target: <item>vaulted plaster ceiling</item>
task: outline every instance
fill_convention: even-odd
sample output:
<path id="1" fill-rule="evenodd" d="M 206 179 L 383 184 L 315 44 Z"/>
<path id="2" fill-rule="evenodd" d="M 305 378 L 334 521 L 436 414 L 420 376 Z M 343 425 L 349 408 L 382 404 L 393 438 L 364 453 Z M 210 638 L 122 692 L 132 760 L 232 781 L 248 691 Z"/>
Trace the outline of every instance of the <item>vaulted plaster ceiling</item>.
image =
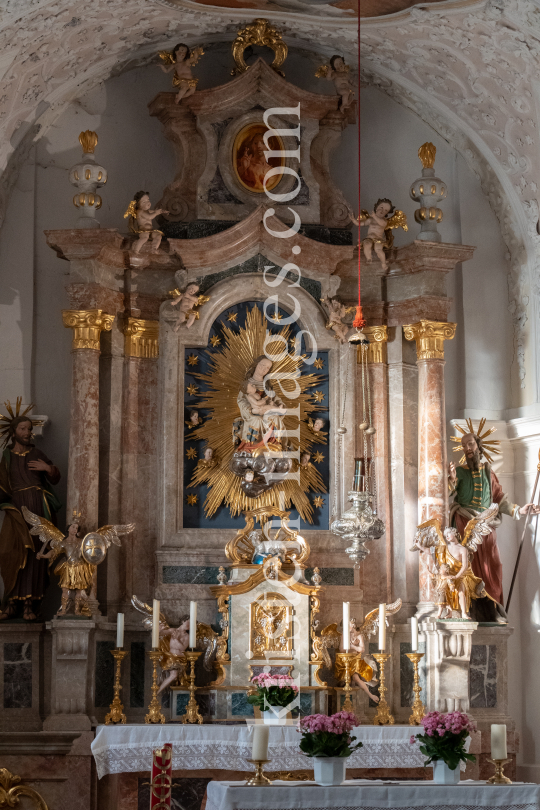
<path id="1" fill-rule="evenodd" d="M 534 342 L 540 291 L 540 255 L 539 216 L 540 154 L 539 148 L 540 6 L 536 0 L 449 0 L 436 4 L 423 4 L 390 16 L 361 20 L 361 80 L 376 86 L 415 112 L 460 152 L 478 177 L 500 223 L 502 234 L 508 248 L 510 304 L 517 340 L 517 354 L 523 387 L 525 374 L 526 321 L 533 318 L 531 338 Z"/>
<path id="2" fill-rule="evenodd" d="M 395 13 L 409 8 L 416 5 L 426 5 L 430 3 L 444 2 L 444 0 L 415 0 L 360 0 L 360 17 L 362 18 L 383 16 Z"/>

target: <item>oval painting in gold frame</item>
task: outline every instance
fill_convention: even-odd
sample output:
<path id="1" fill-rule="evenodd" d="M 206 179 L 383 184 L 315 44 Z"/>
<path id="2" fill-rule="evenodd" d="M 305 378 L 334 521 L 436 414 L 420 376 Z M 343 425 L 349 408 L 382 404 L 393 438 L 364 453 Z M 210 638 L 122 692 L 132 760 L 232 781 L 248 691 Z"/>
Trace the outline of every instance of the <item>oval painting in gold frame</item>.
<path id="1" fill-rule="evenodd" d="M 285 167 L 285 158 L 271 158 L 267 161 L 264 154 L 267 149 L 264 143 L 264 135 L 269 129 L 262 123 L 252 123 L 241 129 L 234 141 L 232 159 L 235 176 L 242 187 L 254 193 L 265 193 L 264 178 L 270 168 Z M 271 151 L 286 151 L 280 136 L 273 135 L 267 140 Z M 279 172 L 270 178 L 266 186 L 266 191 L 272 191 L 278 184 L 282 178 L 284 172 Z"/>

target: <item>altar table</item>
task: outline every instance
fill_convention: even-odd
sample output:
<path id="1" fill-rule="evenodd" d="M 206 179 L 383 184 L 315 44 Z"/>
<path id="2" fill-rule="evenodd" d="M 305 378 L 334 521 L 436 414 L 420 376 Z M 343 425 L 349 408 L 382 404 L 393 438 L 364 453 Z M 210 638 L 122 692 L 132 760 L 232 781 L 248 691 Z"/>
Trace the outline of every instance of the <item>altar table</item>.
<path id="1" fill-rule="evenodd" d="M 152 751 L 165 743 L 172 743 L 173 770 L 218 770 L 248 772 L 254 769 L 250 763 L 252 743 L 251 726 L 244 724 L 230 726 L 214 724 L 202 725 L 169 724 L 165 725 L 133 725 L 99 726 L 92 747 L 99 779 L 108 774 L 151 771 Z M 410 736 L 419 729 L 399 725 L 383 727 L 366 725 L 355 728 L 352 733 L 364 746 L 352 754 L 348 761 L 348 768 L 417 768 L 423 766 L 425 759 L 417 745 L 410 745 Z M 313 770 L 312 762 L 299 749 L 300 735 L 294 726 L 269 726 L 269 771 Z"/>
<path id="2" fill-rule="evenodd" d="M 519 783 L 509 786 L 488 786 L 484 782 L 464 781 L 455 786 L 436 785 L 430 782 L 406 782 L 389 785 L 380 781 L 354 780 L 335 787 L 322 787 L 302 782 L 274 782 L 270 787 L 246 787 L 240 782 L 212 782 L 208 783 L 206 810 L 283 810 L 371 810 L 375 808 L 390 810 L 472 810 L 479 808 L 489 808 L 493 810 L 540 810 L 540 785 Z"/>

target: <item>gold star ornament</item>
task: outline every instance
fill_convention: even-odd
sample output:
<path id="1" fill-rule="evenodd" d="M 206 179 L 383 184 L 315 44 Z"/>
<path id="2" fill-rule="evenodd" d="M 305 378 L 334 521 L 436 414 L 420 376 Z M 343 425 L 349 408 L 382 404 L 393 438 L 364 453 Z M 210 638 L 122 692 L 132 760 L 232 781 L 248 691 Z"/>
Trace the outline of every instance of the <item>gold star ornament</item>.
<path id="1" fill-rule="evenodd" d="M 221 340 L 219 336 L 214 335 L 210 340 L 210 343 L 214 348 L 220 344 Z"/>
<path id="2" fill-rule="evenodd" d="M 232 323 L 236 323 L 237 317 L 237 313 L 235 312 L 229 312 L 227 316 L 227 320 Z"/>
<path id="3" fill-rule="evenodd" d="M 316 507 L 320 508 L 324 506 L 324 499 L 320 496 L 318 496 L 314 498 L 313 503 Z"/>
<path id="4" fill-rule="evenodd" d="M 194 385 L 195 384 L 191 384 L 187 387 L 187 391 L 190 396 L 195 396 L 198 392 L 198 386 Z"/>
<path id="5" fill-rule="evenodd" d="M 186 451 L 186 455 L 188 459 L 192 460 L 196 458 L 197 456 L 197 452 L 195 448 L 189 447 Z"/>
<path id="6" fill-rule="evenodd" d="M 194 494 L 191 494 L 187 496 L 187 501 L 188 505 L 193 506 L 197 504 L 198 496 Z"/>
<path id="7" fill-rule="evenodd" d="M 321 452 L 317 451 L 314 455 L 313 458 L 314 462 L 318 464 L 320 463 L 324 460 L 324 456 Z"/>
<path id="8" fill-rule="evenodd" d="M 321 402 L 324 400 L 325 396 L 325 394 L 323 392 L 319 391 L 315 391 L 314 396 L 315 401 L 317 402 Z"/>
<path id="9" fill-rule="evenodd" d="M 317 358 L 314 362 L 314 367 L 319 370 L 321 370 L 323 367 L 324 363 L 322 359 L 323 358 Z"/>
<path id="10" fill-rule="evenodd" d="M 191 355 L 187 357 L 187 362 L 189 366 L 195 366 L 198 362 L 198 356 L 196 355 Z"/>

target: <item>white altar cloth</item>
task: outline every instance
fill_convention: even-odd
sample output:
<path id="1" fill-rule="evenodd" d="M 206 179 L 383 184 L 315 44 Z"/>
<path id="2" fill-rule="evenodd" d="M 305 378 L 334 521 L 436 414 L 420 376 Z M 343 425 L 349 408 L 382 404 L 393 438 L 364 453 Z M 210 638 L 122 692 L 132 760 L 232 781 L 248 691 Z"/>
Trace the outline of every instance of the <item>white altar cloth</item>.
<path id="1" fill-rule="evenodd" d="M 238 782 L 212 782 L 208 783 L 206 810 L 294 810 L 370 810 L 377 808 L 388 810 L 473 810 L 480 807 L 492 810 L 540 810 L 540 785 L 519 783 L 511 786 L 488 786 L 484 782 L 464 781 L 456 786 L 436 785 L 430 782 L 406 782 L 389 785 L 379 781 L 356 780 L 334 787 L 321 787 L 302 782 L 275 782 L 270 786 L 261 788 L 244 786 Z"/>
<path id="2" fill-rule="evenodd" d="M 196 725 L 168 724 L 164 725 L 133 725 L 99 726 L 92 747 L 99 779 L 107 774 L 150 771 L 153 750 L 166 743 L 172 743 L 173 770 L 204 770 L 251 771 L 254 767 L 247 762 L 251 757 L 252 739 L 249 725 Z M 348 761 L 348 768 L 410 768 L 423 766 L 425 759 L 417 746 L 409 743 L 411 734 L 418 733 L 418 729 L 399 725 L 382 727 L 365 725 L 357 727 L 352 732 L 363 744 L 362 748 L 352 754 Z M 269 726 L 269 757 L 272 762 L 266 767 L 273 771 L 313 770 L 312 762 L 299 749 L 300 735 L 294 726 Z"/>

